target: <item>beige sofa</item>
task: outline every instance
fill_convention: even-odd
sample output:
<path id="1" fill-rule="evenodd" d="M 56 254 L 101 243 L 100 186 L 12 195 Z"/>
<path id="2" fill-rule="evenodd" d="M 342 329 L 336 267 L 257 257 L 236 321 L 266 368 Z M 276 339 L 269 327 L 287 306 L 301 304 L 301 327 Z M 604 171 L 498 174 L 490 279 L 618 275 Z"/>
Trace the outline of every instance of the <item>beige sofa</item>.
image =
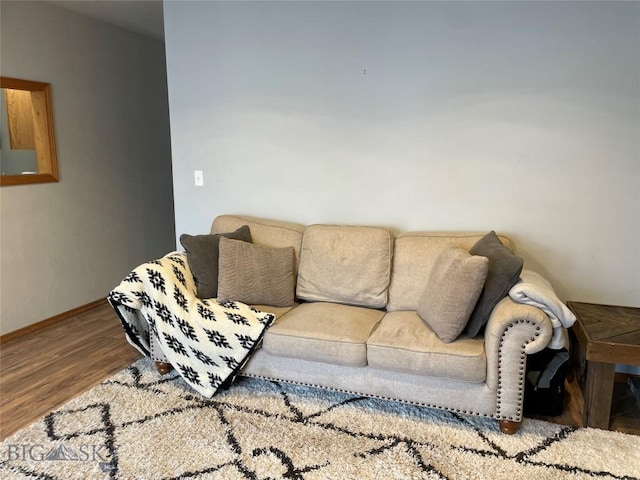
<path id="1" fill-rule="evenodd" d="M 437 258 L 444 250 L 455 247 L 468 250 L 484 235 L 464 232 L 448 233 L 416 232 L 393 234 L 389 229 L 378 227 L 318 225 L 309 226 L 245 216 L 223 215 L 214 219 L 211 234 L 230 232 L 248 224 L 254 244 L 271 247 L 293 247 L 295 254 L 295 303 L 290 306 L 254 305 L 257 309 L 274 313 L 277 319 L 264 336 L 262 345 L 244 366 L 241 375 L 322 387 L 498 419 L 503 433 L 516 433 L 522 419 L 526 356 L 546 347 L 551 339 L 552 327 L 548 317 L 540 309 L 515 302 L 506 296 L 495 306 L 481 335 L 471 338 L 463 333 L 451 343 L 443 342 L 416 312 Z M 151 338 L 151 353 L 162 373 L 168 366 L 157 341 Z M 502 243 L 513 251 L 513 242 L 501 236 Z"/>

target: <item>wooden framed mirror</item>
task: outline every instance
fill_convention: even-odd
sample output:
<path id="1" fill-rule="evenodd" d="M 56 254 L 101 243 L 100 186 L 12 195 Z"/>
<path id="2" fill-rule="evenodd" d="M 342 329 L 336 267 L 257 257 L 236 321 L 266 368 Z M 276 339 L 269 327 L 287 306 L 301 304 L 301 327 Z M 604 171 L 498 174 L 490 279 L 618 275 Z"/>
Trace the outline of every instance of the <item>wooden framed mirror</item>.
<path id="1" fill-rule="evenodd" d="M 0 77 L 0 113 L 2 117 L 0 121 L 0 186 L 19 185 L 39 183 L 57 182 L 59 178 L 55 142 L 51 93 L 51 84 L 4 77 Z"/>

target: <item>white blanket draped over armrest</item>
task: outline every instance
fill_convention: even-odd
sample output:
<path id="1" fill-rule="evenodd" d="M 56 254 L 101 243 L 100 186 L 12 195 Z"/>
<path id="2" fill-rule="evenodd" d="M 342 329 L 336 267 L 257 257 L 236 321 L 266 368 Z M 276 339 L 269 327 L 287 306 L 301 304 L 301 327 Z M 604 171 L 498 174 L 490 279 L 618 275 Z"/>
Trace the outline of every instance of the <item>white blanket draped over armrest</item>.
<path id="1" fill-rule="evenodd" d="M 206 397 L 211 397 L 223 384 L 237 375 L 257 346 L 261 343 L 263 335 L 276 318 L 274 314 L 259 311 L 241 302 L 218 302 L 214 299 L 201 299 L 196 297 L 196 286 L 184 253 L 172 252 L 159 259 L 139 265 L 116 287 L 108 294 L 108 300 L 120 318 L 127 340 L 143 354 L 149 355 L 149 335 L 155 335 L 167 359 L 190 386 Z"/>
<path id="2" fill-rule="evenodd" d="M 551 284 L 543 277 L 539 274 L 530 270 L 523 270 L 520 276 L 521 280 L 510 290 L 509 295 L 514 301 L 536 307 L 545 312 L 551 321 L 553 328 L 553 335 L 548 348 L 555 349 L 559 349 L 565 347 L 565 338 L 563 328 L 568 328 L 572 326 L 576 319 L 575 315 L 571 311 L 557 296 Z"/>

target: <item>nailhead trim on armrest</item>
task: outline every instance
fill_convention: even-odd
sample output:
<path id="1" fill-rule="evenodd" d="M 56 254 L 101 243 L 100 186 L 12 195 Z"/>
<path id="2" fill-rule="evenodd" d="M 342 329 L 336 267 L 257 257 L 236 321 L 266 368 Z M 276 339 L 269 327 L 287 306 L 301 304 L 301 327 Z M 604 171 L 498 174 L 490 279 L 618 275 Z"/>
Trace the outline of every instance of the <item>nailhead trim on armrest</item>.
<path id="1" fill-rule="evenodd" d="M 509 330 L 518 324 L 526 323 L 527 324 L 535 324 L 530 320 L 517 320 L 506 326 L 501 337 L 498 359 L 498 390 L 496 394 L 496 418 L 514 421 L 521 421 L 522 417 L 522 412 L 524 397 L 524 382 L 526 367 L 526 354 L 524 351 L 527 345 L 536 339 L 540 334 L 540 327 L 536 326 L 536 332 L 533 337 L 523 343 L 521 347 L 522 351 L 520 357 L 519 378 L 518 383 L 516 416 L 503 417 L 500 413 L 502 398 L 502 372 L 501 372 L 503 364 L 502 348 Z"/>

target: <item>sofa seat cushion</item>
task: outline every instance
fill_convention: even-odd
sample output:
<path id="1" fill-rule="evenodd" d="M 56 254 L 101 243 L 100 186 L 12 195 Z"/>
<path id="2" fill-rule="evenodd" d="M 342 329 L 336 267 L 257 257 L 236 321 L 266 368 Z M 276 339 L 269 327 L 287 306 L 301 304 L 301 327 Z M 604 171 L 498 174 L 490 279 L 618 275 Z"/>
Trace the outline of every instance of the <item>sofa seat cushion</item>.
<path id="1" fill-rule="evenodd" d="M 483 339 L 472 339 L 464 335 L 451 343 L 444 343 L 424 321 L 413 311 L 398 311 L 387 313 L 367 342 L 367 363 L 372 367 L 399 371 L 421 375 L 426 375 L 475 382 L 483 382 L 486 378 L 486 357 Z"/>
<path id="2" fill-rule="evenodd" d="M 358 226 L 313 225 L 304 230 L 297 283 L 297 297 L 309 301 L 339 303 L 375 308 L 384 308 L 387 302 L 391 270 L 393 239 L 391 232 L 385 228 Z"/>
<path id="3" fill-rule="evenodd" d="M 264 335 L 263 348 L 269 354 L 342 365 L 362 367 L 367 365 L 367 356 L 366 341 L 384 314 L 382 311 L 359 307 L 323 302 L 316 303 L 303 303 L 280 318 Z"/>

